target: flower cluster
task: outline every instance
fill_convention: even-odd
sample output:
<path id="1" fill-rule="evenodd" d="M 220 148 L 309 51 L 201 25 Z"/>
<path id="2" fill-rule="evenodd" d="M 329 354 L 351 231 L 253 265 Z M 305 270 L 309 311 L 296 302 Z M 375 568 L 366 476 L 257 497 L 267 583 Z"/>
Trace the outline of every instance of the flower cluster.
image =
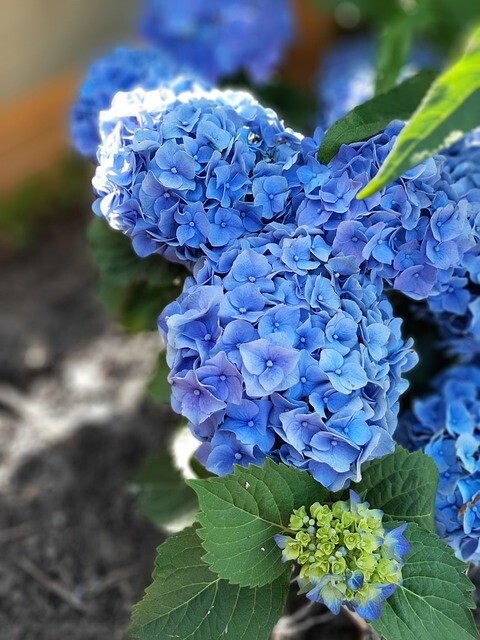
<path id="1" fill-rule="evenodd" d="M 342 488 L 351 478 L 359 479 L 361 463 L 392 451 L 399 397 L 408 385 L 401 375 L 416 363 L 411 341 L 403 342 L 400 331 L 401 320 L 393 317 L 391 305 L 382 293 L 381 284 L 359 274 L 351 258 L 329 258 L 330 251 L 320 234 L 273 222 L 263 233 L 243 240 L 223 258 L 230 266 L 228 274 L 221 278 L 205 261 L 186 282 L 182 296 L 164 310 L 158 324 L 167 344 L 167 361 L 171 369 L 172 407 L 187 418 L 194 435 L 203 441 L 198 458 L 211 471 L 221 476 L 231 471 L 233 464 L 260 463 L 266 456 L 309 471 L 321 484 L 334 490 Z"/>
<path id="2" fill-rule="evenodd" d="M 243 71 L 255 82 L 265 82 L 281 61 L 285 50 L 293 36 L 293 11 L 290 0 L 177 0 L 173 11 L 170 0 L 145 0 L 145 7 L 142 23 L 143 36 L 154 46 L 164 48 L 173 54 L 176 60 L 213 82 Z"/>
<path id="3" fill-rule="evenodd" d="M 480 130 L 476 130 L 443 152 L 446 162 L 445 168 L 449 176 L 449 181 L 458 197 L 467 203 L 467 215 L 474 243 L 473 247 L 465 253 L 461 262 L 450 278 L 447 289 L 440 296 L 428 299 L 428 306 L 433 313 L 445 338 L 445 344 L 449 352 L 459 356 L 465 361 L 480 354 L 480 299 L 478 295 L 480 280 Z"/>
<path id="4" fill-rule="evenodd" d="M 261 230 L 268 221 L 293 219 L 294 188 L 290 186 L 291 173 L 295 189 L 298 183 L 292 166 L 300 150 L 300 136 L 285 128 L 272 110 L 263 107 L 245 92 L 206 90 L 198 86 L 183 92 L 166 88 L 152 92 L 137 91 L 130 94 L 118 94 L 109 112 L 103 112 L 101 120 L 102 145 L 99 154 L 99 165 L 93 182 L 98 198 L 94 206 L 95 213 L 106 218 L 110 224 L 132 238 L 135 251 L 142 257 L 156 252 L 173 261 L 181 261 L 192 267 L 205 254 L 214 263 L 244 235 Z"/>
<path id="5" fill-rule="evenodd" d="M 476 564 L 480 563 L 480 367 L 473 365 L 451 367 L 433 381 L 435 392 L 414 402 L 412 412 L 402 418 L 397 437 L 411 449 L 422 449 L 433 458 L 441 475 L 437 493 L 435 515 L 438 532 L 453 548 L 460 559 Z"/>
<path id="6" fill-rule="evenodd" d="M 322 107 L 322 122 L 325 127 L 329 127 L 337 120 L 360 104 L 372 98 L 374 94 L 377 51 L 377 43 L 374 38 L 370 37 L 359 36 L 342 40 L 334 45 L 323 55 L 321 67 L 317 83 L 317 92 L 318 100 Z M 400 75 L 400 81 L 413 75 L 423 68 L 435 68 L 439 67 L 439 61 L 433 53 L 423 47 L 417 46 L 413 51 L 408 62 L 404 67 Z"/>
<path id="7" fill-rule="evenodd" d="M 402 584 L 402 567 L 410 546 L 403 534 L 407 524 L 386 531 L 383 524 L 383 511 L 369 508 L 369 503 L 361 502 L 356 492 L 350 491 L 350 501 L 338 501 L 330 505 L 312 504 L 308 510 L 303 506 L 293 511 L 289 525 L 289 535 L 275 535 L 276 544 L 282 549 L 283 562 L 295 560 L 301 568 L 297 579 L 300 587 L 310 600 L 324 604 L 335 614 L 339 613 L 342 604 L 368 620 L 375 620 L 380 616 L 383 601 L 393 593 L 397 586 Z"/>
<path id="8" fill-rule="evenodd" d="M 71 112 L 70 122 L 72 142 L 77 151 L 88 158 L 94 160 L 100 143 L 99 124 L 99 112 L 110 107 L 114 95 L 119 91 L 129 91 L 139 86 L 147 90 L 157 88 L 162 82 L 174 78 L 179 72 L 179 67 L 167 54 L 154 50 L 133 49 L 126 47 L 119 47 L 95 61 L 90 68 L 86 77 L 79 90 L 77 98 Z"/>
<path id="9" fill-rule="evenodd" d="M 403 124 L 395 120 L 381 133 L 366 141 L 343 146 L 328 165 L 321 165 L 316 156 L 322 132 L 317 131 L 315 140 L 305 138 L 302 144 L 304 154 L 299 160 L 297 174 L 302 184 L 304 196 L 296 212 L 297 225 L 320 231 L 326 243 L 331 246 L 333 256 L 349 256 L 361 270 L 382 278 L 388 285 L 414 299 L 433 299 L 446 293 L 449 307 L 459 308 L 463 302 L 462 281 L 455 279 L 456 269 L 466 260 L 476 243 L 470 220 L 473 204 L 453 185 L 445 158 L 439 155 L 429 159 L 411 170 L 379 192 L 364 200 L 355 199 L 357 194 L 377 172 L 381 164 L 392 147 Z"/>

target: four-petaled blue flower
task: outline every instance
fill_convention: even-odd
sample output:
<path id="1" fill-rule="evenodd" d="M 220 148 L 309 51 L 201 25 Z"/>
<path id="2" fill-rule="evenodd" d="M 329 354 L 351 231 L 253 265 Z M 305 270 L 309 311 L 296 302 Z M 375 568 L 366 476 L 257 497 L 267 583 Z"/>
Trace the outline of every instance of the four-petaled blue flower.
<path id="1" fill-rule="evenodd" d="M 284 391 L 290 386 L 290 382 L 296 378 L 291 375 L 297 364 L 299 357 L 299 352 L 288 346 L 288 340 L 275 341 L 271 335 L 272 340 L 264 338 L 239 346 L 243 365 L 242 370 L 247 395 L 254 398 L 266 397 L 275 391 Z"/>

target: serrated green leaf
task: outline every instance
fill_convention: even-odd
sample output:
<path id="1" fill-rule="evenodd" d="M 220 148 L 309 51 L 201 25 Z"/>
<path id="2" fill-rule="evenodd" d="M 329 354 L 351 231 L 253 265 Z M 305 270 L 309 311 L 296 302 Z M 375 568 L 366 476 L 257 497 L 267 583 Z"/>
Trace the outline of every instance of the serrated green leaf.
<path id="1" fill-rule="evenodd" d="M 420 527 L 435 533 L 434 514 L 434 507 L 439 475 L 437 468 L 432 458 L 419 451 L 412 453 L 397 445 L 394 453 L 368 463 L 362 467 L 362 481 L 353 487 L 357 493 L 360 492 L 373 507 L 383 510 L 386 520 L 390 519 L 416 523 Z"/>
<path id="2" fill-rule="evenodd" d="M 408 170 L 447 146 L 480 124 L 480 27 L 474 31 L 462 58 L 443 73 L 435 80 L 421 103 L 399 135 L 392 149 L 377 174 L 358 195 L 359 199 L 368 197 L 388 185 Z"/>
<path id="3" fill-rule="evenodd" d="M 197 518 L 202 527 L 198 532 L 206 552 L 204 559 L 220 577 L 243 586 L 261 586 L 283 574 L 285 568 L 281 561 L 281 553 L 274 540 L 274 535 L 288 527 L 292 509 L 324 500 L 326 490 L 306 472 L 267 459 L 263 466 L 236 467 L 234 473 L 221 478 L 188 481 L 197 493 L 201 511 Z"/>
<path id="4" fill-rule="evenodd" d="M 332 125 L 327 131 L 319 149 L 318 158 L 321 163 L 326 164 L 333 158 L 343 144 L 348 144 L 369 138 L 383 130 L 393 119 L 408 120 L 414 112 L 437 74 L 432 71 L 422 71 L 386 92 L 378 95 L 355 108 Z"/>
<path id="5" fill-rule="evenodd" d="M 193 521 L 198 509 L 198 502 L 195 492 L 187 485 L 181 472 L 176 468 L 171 453 L 163 453 L 151 457 L 144 466 L 136 475 L 128 485 L 130 490 L 134 493 L 137 506 L 153 523 L 160 527 L 171 526 L 179 521 L 189 524 Z"/>
<path id="6" fill-rule="evenodd" d="M 100 298 L 107 309 L 128 331 L 135 332 L 156 329 L 158 315 L 164 307 L 179 295 L 187 272 L 183 266 L 168 262 L 156 254 L 142 259 L 134 253 L 130 240 L 119 232 L 110 228 L 104 219 L 94 218 L 88 228 L 88 238 L 91 254 L 98 269 Z"/>
<path id="7" fill-rule="evenodd" d="M 139 640 L 165 640 L 173 638 L 180 640 L 218 640 L 223 637 L 232 640 L 267 640 L 284 607 L 289 588 L 289 575 L 287 571 L 264 587 L 251 589 L 229 584 L 215 575 L 200 558 L 204 552 L 193 526 L 169 538 L 158 550 L 153 584 L 147 588 L 145 598 L 134 607 L 130 634 Z"/>
<path id="8" fill-rule="evenodd" d="M 170 404 L 171 387 L 167 379 L 170 372 L 170 367 L 167 365 L 165 353 L 161 353 L 158 359 L 154 372 L 147 385 L 147 390 L 153 399 L 160 404 Z"/>
<path id="9" fill-rule="evenodd" d="M 403 583 L 383 604 L 381 617 L 371 625 L 386 640 L 470 640 L 479 638 L 470 609 L 475 606 L 470 593 L 474 588 L 465 574 L 467 566 L 455 557 L 453 551 L 435 535 L 410 524 L 405 534 L 411 545 L 403 570 Z"/>

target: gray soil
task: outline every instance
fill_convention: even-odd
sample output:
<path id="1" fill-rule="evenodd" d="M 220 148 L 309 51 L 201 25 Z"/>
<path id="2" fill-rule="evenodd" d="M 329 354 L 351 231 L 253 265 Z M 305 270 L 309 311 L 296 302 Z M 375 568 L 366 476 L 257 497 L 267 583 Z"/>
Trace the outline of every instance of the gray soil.
<path id="1" fill-rule="evenodd" d="M 159 346 L 157 336 L 127 337 L 106 316 L 95 298 L 95 276 L 85 248 L 83 219 L 79 218 L 53 224 L 33 248 L 0 264 L 0 639 L 5 640 L 112 640 L 125 637 L 131 605 L 136 602 L 149 582 L 156 548 L 163 537 L 136 509 L 124 486 L 151 452 L 161 449 L 173 418 L 144 398 L 143 387 Z"/>

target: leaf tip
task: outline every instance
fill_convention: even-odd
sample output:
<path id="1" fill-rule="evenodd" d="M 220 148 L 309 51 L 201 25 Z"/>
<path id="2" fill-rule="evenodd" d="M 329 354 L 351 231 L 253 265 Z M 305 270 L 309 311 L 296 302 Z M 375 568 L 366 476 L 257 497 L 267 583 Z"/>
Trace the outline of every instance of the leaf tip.
<path id="1" fill-rule="evenodd" d="M 363 200 L 373 195 L 380 190 L 381 186 L 374 178 L 361 190 L 356 194 L 356 200 Z"/>

